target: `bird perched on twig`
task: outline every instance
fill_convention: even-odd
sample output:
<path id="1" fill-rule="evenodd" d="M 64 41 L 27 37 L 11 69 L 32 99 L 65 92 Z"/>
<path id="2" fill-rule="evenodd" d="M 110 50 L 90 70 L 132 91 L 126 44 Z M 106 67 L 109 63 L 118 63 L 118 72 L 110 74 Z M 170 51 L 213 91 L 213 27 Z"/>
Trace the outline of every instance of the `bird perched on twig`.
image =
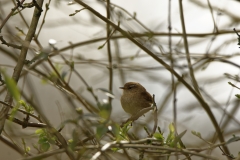
<path id="1" fill-rule="evenodd" d="M 143 109 L 151 106 L 153 102 L 153 98 L 152 97 L 146 90 L 142 85 L 136 82 L 129 82 L 125 84 L 124 87 L 120 87 L 120 89 L 123 89 L 123 94 L 121 97 L 121 104 L 124 111 L 131 114 L 132 115 L 136 114 L 141 110 Z"/>

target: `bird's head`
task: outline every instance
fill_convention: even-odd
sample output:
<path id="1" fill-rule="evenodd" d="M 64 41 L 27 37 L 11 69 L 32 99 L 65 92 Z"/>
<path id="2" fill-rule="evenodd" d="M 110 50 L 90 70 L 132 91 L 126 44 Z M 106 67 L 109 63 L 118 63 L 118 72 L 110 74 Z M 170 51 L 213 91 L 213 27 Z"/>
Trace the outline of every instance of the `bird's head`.
<path id="1" fill-rule="evenodd" d="M 126 83 L 123 87 L 118 87 L 121 89 L 123 89 L 123 93 L 126 94 L 127 94 L 138 92 L 140 93 L 147 90 L 140 84 L 136 82 L 130 82 Z"/>

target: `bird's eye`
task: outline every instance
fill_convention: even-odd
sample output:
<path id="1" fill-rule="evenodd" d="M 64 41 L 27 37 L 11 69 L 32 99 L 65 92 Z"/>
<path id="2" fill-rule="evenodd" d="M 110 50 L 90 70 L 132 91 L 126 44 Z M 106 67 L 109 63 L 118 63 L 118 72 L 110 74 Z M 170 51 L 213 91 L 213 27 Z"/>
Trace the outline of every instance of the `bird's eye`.
<path id="1" fill-rule="evenodd" d="M 130 89 L 131 89 L 135 87 L 135 85 L 131 85 L 127 88 Z"/>

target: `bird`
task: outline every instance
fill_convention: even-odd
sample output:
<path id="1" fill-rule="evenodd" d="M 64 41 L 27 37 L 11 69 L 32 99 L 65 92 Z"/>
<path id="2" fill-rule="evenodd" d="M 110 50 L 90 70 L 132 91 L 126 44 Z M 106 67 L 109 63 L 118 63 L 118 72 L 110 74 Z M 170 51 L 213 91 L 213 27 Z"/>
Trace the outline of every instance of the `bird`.
<path id="1" fill-rule="evenodd" d="M 138 113 L 141 110 L 145 108 L 150 107 L 153 103 L 153 98 L 150 93 L 148 93 L 144 87 L 139 83 L 135 82 L 128 82 L 122 87 L 118 87 L 121 89 L 123 89 L 123 93 L 121 97 L 121 104 L 124 111 L 132 115 L 134 115 Z"/>

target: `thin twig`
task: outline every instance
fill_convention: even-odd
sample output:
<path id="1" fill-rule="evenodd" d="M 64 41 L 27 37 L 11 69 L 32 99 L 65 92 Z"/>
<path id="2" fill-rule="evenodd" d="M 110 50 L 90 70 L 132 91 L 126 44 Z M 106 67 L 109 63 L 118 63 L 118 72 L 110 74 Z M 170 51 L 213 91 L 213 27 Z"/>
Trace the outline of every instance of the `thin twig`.
<path id="1" fill-rule="evenodd" d="M 32 127 L 41 128 L 45 128 L 48 126 L 46 124 L 42 123 L 27 122 L 27 123 L 24 121 L 22 121 L 16 118 L 12 118 L 9 116 L 7 116 L 7 119 L 11 120 L 13 122 L 22 126 L 22 128 Z"/>
<path id="2" fill-rule="evenodd" d="M 124 122 L 121 126 L 122 126 L 128 122 L 130 121 L 134 122 L 135 121 L 140 117 L 142 116 L 149 111 L 154 109 L 152 106 L 150 107 L 144 108 L 139 111 L 135 114 L 133 115 Z"/>
<path id="3" fill-rule="evenodd" d="M 217 34 L 218 31 L 218 28 L 216 22 L 214 18 L 213 11 L 213 9 L 209 0 L 207 0 L 209 9 L 210 9 L 211 14 L 214 25 L 214 32 L 215 30 Z"/>
<path id="4" fill-rule="evenodd" d="M 136 15 L 133 15 L 130 13 L 125 9 L 124 8 L 112 3 L 111 4 L 111 5 L 122 10 L 123 11 L 127 14 L 139 24 L 145 29 L 149 32 L 152 33 L 153 33 L 149 28 L 144 25 L 141 21 L 137 19 Z"/>
<path id="5" fill-rule="evenodd" d="M 76 96 L 76 97 L 85 107 L 88 111 L 92 113 L 93 111 L 93 113 L 97 113 L 98 111 L 95 107 L 91 105 L 76 93 L 74 91 L 68 84 L 69 83 L 66 83 L 64 79 L 63 80 L 60 74 L 54 66 L 51 61 L 49 57 L 48 56 L 48 61 L 50 65 L 57 75 L 61 83 L 65 85 L 65 89 L 67 90 Z"/>
<path id="6" fill-rule="evenodd" d="M 17 8 L 21 6 L 23 5 L 21 4 L 23 4 L 25 0 L 23 0 L 19 3 L 17 3 L 17 4 L 13 9 L 12 7 L 11 11 L 6 18 L 5 18 L 0 26 L 0 34 L 1 32 L 1 31 L 4 26 L 8 20 L 12 15 Z"/>
<path id="7" fill-rule="evenodd" d="M 210 118 L 218 134 L 218 137 L 221 142 L 223 142 L 225 141 L 221 130 L 219 127 L 217 122 L 209 106 L 199 94 L 199 93 L 190 86 L 181 76 L 166 63 L 155 54 L 153 53 L 148 49 L 132 37 L 132 36 L 112 22 L 107 19 L 107 18 L 103 16 L 98 12 L 83 2 L 84 1 L 77 0 L 74 1 L 85 7 L 99 18 L 105 22 L 110 24 L 114 27 L 121 33 L 125 36 L 140 48 L 148 54 L 158 62 L 164 66 L 167 70 L 174 74 L 177 79 L 182 82 L 185 86 L 197 99 L 201 105 L 205 110 Z M 227 148 L 228 147 L 223 147 L 226 153 L 228 154 L 229 152 Z"/>
<path id="8" fill-rule="evenodd" d="M 24 113 L 22 114 L 27 114 L 32 117 L 36 119 L 40 122 L 43 122 L 39 119 L 40 118 L 36 116 L 25 111 L 21 109 L 18 109 L 18 111 Z M 0 101 L 0 103 L 7 106 L 11 108 L 15 108 L 14 107 L 2 101 Z"/>
<path id="9" fill-rule="evenodd" d="M 175 127 L 174 125 L 175 129 L 175 135 L 177 135 L 177 106 L 176 101 L 177 103 L 176 97 L 176 93 L 175 78 L 173 74 L 171 72 L 171 77 L 172 89 L 171 87 L 173 94 L 173 102 L 172 100 L 173 108 L 173 116 L 174 120 L 173 120 Z M 168 40 L 169 46 L 169 52 L 171 63 L 171 67 L 174 71 L 174 60 L 172 52 L 172 38 L 171 33 L 172 29 L 171 22 L 171 0 L 169 0 L 168 11 L 168 22 L 169 38 L 169 42 Z"/>
<path id="10" fill-rule="evenodd" d="M 91 93 L 93 97 L 96 101 L 98 104 L 99 102 L 98 97 L 95 95 L 91 86 L 89 86 L 85 79 L 84 79 L 74 67 L 72 67 L 70 62 L 68 61 L 67 60 L 64 56 L 60 55 L 63 60 L 64 60 L 65 64 L 67 64 L 71 69 L 79 78 L 84 84 L 87 88 L 87 90 Z"/>
<path id="11" fill-rule="evenodd" d="M 77 47 L 84 46 L 87 44 L 97 43 L 97 42 L 106 40 L 108 38 L 104 37 L 101 37 L 103 38 L 98 38 L 85 41 L 76 43 L 62 48 L 58 50 L 60 52 Z M 186 36 L 189 37 L 205 37 L 214 35 L 217 33 L 212 33 L 213 32 L 209 33 L 187 33 Z M 136 33 L 132 32 L 131 35 L 134 37 L 149 37 L 149 34 L 145 33 Z M 169 34 L 170 33 L 161 32 L 159 33 L 155 32 L 151 34 L 154 36 L 160 36 L 162 37 L 169 36 Z M 218 35 L 230 34 L 235 33 L 234 31 L 230 30 L 231 31 L 225 30 L 220 30 L 218 33 Z M 111 39 L 117 39 L 126 38 L 126 36 L 124 35 L 118 35 L 116 36 L 111 36 Z M 176 37 L 181 37 L 184 35 L 180 33 L 171 33 L 170 35 Z M 50 55 L 53 56 L 55 55 Z"/>
<path id="12" fill-rule="evenodd" d="M 1 135 L 0 136 L 0 141 L 2 142 L 16 151 L 20 154 L 23 155 L 25 155 L 25 151 L 21 148 L 16 145 L 7 139 L 5 136 Z M 31 155 L 30 153 L 29 155 Z"/>
<path id="13" fill-rule="evenodd" d="M 15 44 L 9 43 L 4 40 L 3 36 L 0 36 L 0 40 L 2 43 L 3 44 L 7 45 L 9 48 L 9 46 L 14 48 L 17 49 L 21 50 L 22 48 L 22 46 L 19 46 Z"/>
<path id="14" fill-rule="evenodd" d="M 155 96 L 153 93 L 153 116 L 154 124 L 153 129 L 150 135 L 151 138 L 156 131 L 158 125 L 158 121 L 157 112 L 158 112 L 157 107 L 155 100 Z"/>
<path id="15" fill-rule="evenodd" d="M 238 32 L 237 32 L 235 28 L 233 28 L 234 32 L 238 35 L 239 38 L 240 36 Z"/>
<path id="16" fill-rule="evenodd" d="M 20 77 L 25 61 L 29 47 L 31 41 L 34 36 L 36 29 L 41 13 L 38 9 L 35 8 L 33 15 L 32 22 L 25 39 L 25 44 L 27 45 L 23 45 L 21 51 L 19 58 L 13 73 L 12 78 L 17 83 Z M 1 134 L 5 124 L 6 116 L 7 115 L 10 108 L 10 107 L 3 105 L 0 112 L 0 134 Z M 10 105 L 12 104 L 13 98 L 10 92 L 9 90 L 5 98 L 5 102 Z M 39 5 L 42 6 L 43 0 L 39 0 Z M 23 2 L 25 0 L 21 1 Z M 1 26 L 0 28 L 1 30 Z"/>
<path id="17" fill-rule="evenodd" d="M 112 26 L 108 23 L 106 23 L 107 37 L 107 49 L 108 53 L 109 69 L 108 67 L 109 71 L 109 86 L 108 88 L 111 93 L 112 93 L 113 79 L 113 75 L 112 60 L 111 44 L 111 42 L 109 38 L 111 35 L 111 31 L 110 26 Z M 107 4 L 106 8 L 107 14 L 107 19 L 111 20 L 110 19 L 111 15 L 111 11 L 110 0 L 107 0 Z M 110 97 L 108 97 L 108 100 L 111 105 L 112 98 Z"/>
<path id="18" fill-rule="evenodd" d="M 183 12 L 182 0 L 179 0 L 180 14 L 181 21 L 183 34 L 184 43 L 185 51 L 187 56 L 186 56 L 188 64 L 188 66 L 191 78 L 193 85 L 194 88 L 199 95 L 200 97 L 201 95 L 201 94 L 199 90 L 197 82 L 195 78 L 194 72 L 192 67 L 190 55 L 189 53 L 188 42 L 186 34 L 185 22 Z"/>
<path id="19" fill-rule="evenodd" d="M 51 2 L 51 0 L 49 0 L 48 3 L 45 4 L 45 8 L 46 8 L 42 21 L 42 22 L 38 31 L 35 37 L 35 39 L 38 39 L 40 33 L 43 26 L 45 22 L 46 16 L 49 9 L 49 6 Z"/>

